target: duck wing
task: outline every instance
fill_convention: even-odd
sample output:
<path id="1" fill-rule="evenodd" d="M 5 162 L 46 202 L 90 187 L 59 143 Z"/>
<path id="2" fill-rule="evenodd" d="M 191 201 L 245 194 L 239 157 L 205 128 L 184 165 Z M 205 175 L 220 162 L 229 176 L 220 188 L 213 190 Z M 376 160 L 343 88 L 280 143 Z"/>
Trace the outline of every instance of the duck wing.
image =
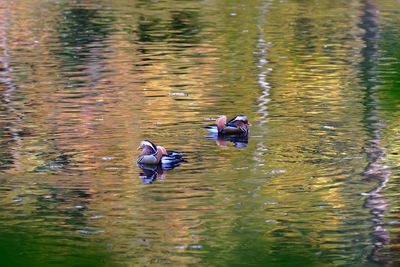
<path id="1" fill-rule="evenodd" d="M 158 164 L 159 162 L 159 161 L 155 155 L 139 155 L 137 159 L 137 163 L 140 164 Z"/>
<path id="2" fill-rule="evenodd" d="M 183 157 L 183 154 L 179 152 L 175 151 L 167 151 L 167 155 L 163 155 L 163 156 L 161 159 L 161 163 L 164 165 L 175 165 L 180 163 L 181 162 L 185 161 Z"/>

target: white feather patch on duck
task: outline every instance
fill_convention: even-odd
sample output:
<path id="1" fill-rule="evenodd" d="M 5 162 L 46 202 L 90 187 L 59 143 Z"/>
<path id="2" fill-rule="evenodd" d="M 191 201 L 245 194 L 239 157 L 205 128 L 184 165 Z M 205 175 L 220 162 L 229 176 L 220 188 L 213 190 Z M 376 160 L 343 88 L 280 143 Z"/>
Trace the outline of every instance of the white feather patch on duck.
<path id="1" fill-rule="evenodd" d="M 146 148 L 146 153 L 150 153 L 151 150 L 152 154 L 155 154 L 157 152 L 157 148 L 156 147 L 152 142 L 148 140 L 145 140 L 141 142 L 138 148 L 139 149 L 145 150 Z M 148 150 L 149 148 L 150 150 L 150 151 Z"/>
<path id="2" fill-rule="evenodd" d="M 244 115 L 237 115 L 236 117 L 229 121 L 231 122 L 238 121 L 242 121 L 247 122 L 248 120 L 246 116 Z"/>

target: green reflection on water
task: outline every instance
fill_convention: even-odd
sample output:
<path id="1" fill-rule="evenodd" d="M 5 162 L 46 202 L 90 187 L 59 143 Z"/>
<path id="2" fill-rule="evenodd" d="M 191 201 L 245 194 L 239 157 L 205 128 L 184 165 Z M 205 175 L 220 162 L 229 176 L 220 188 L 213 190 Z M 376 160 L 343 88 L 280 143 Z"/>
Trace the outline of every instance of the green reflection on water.
<path id="1" fill-rule="evenodd" d="M 34 229 L 38 230 L 33 224 L 29 228 L 10 227 L 5 231 L 0 234 L 0 246 L 2 265 L 7 267 L 16 266 L 119 266 L 116 262 L 112 260 L 112 255 L 106 245 L 106 243 L 99 243 L 95 240 L 91 241 L 79 242 L 84 238 L 76 236 L 76 243 L 81 243 L 80 245 L 74 244 L 66 248 L 64 239 L 57 240 L 58 237 L 46 237 L 47 230 L 31 231 Z"/>

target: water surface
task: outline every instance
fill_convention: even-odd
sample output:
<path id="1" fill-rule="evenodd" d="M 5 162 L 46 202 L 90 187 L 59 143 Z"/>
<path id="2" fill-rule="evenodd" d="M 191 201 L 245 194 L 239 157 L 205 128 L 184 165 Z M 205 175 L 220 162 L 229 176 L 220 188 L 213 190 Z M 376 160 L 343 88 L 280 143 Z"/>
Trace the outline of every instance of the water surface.
<path id="1" fill-rule="evenodd" d="M 399 213 L 400 82 L 399 73 L 400 3 L 394 0 L 322 1 L 213 0 L 207 1 L 152 1 L 104 0 L 100 1 L 0 0 L 0 251 L 2 266 L 398 266 L 400 242 Z M 136 148 L 142 139 L 149 139 L 168 148 L 182 151 L 188 161 L 173 170 L 158 174 L 157 179 L 143 180 L 142 170 L 135 165 Z M 248 143 L 220 142 L 209 138 L 203 127 L 222 114 L 232 117 L 237 114 L 246 114 L 252 123 Z"/>

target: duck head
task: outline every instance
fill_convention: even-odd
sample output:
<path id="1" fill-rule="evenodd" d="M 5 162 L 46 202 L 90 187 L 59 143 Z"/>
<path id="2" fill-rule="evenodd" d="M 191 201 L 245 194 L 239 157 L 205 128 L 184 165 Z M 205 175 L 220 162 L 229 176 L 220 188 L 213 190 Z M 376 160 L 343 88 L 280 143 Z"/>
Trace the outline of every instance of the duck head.
<path id="1" fill-rule="evenodd" d="M 141 154 L 139 155 L 147 155 L 156 153 L 157 149 L 157 148 L 151 141 L 147 140 L 142 140 L 137 150 L 141 150 Z"/>
<path id="2" fill-rule="evenodd" d="M 234 124 L 236 126 L 246 127 L 250 126 L 249 121 L 248 123 L 248 118 L 244 115 L 239 115 L 230 120 L 227 124 Z"/>

